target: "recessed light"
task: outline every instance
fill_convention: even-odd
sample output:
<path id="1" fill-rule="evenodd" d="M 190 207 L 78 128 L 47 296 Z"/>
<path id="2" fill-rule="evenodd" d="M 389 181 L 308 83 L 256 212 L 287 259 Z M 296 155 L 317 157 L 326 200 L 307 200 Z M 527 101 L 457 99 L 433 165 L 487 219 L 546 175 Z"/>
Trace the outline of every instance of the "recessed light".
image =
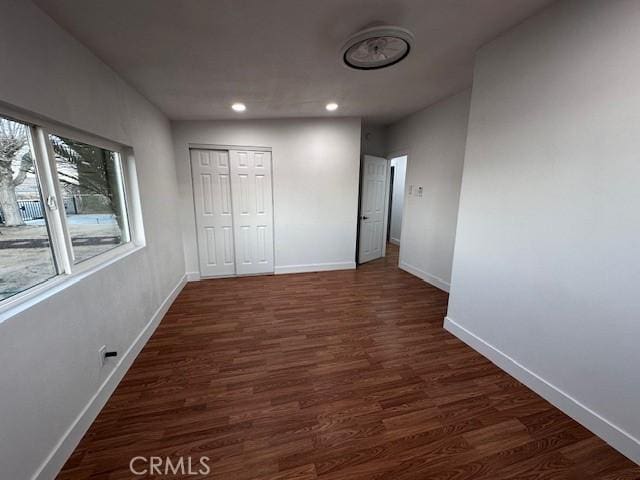
<path id="1" fill-rule="evenodd" d="M 231 107 L 234 111 L 239 112 L 243 112 L 247 109 L 246 108 L 245 104 L 241 103 L 234 103 Z"/>
<path id="2" fill-rule="evenodd" d="M 334 111 L 338 109 L 338 104 L 334 102 L 333 102 L 326 104 L 326 109 L 329 111 Z"/>

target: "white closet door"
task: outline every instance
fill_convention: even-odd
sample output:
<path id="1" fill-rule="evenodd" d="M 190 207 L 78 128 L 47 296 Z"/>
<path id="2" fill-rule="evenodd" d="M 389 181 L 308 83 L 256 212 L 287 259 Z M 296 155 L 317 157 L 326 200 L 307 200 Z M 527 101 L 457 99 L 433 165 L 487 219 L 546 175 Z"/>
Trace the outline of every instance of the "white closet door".
<path id="1" fill-rule="evenodd" d="M 236 274 L 249 274 L 273 273 L 274 269 L 273 223 L 272 196 L 271 152 L 230 150 L 230 165 L 234 228 Z"/>
<path id="2" fill-rule="evenodd" d="M 191 150 L 191 160 L 200 268 L 201 276 L 233 275 L 235 272 L 232 203 L 229 162 L 229 155 L 228 151 L 204 150 Z"/>

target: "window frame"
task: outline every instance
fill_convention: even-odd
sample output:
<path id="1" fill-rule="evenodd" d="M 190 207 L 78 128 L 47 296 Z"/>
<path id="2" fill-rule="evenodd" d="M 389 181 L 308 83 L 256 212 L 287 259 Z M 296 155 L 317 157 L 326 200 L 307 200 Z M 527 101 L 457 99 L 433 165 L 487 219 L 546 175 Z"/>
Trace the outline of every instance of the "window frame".
<path id="1" fill-rule="evenodd" d="M 86 277 L 139 250 L 144 248 L 146 244 L 140 204 L 134 153 L 132 148 L 48 119 L 20 111 L 0 102 L 0 116 L 26 124 L 29 128 L 30 136 L 30 144 L 34 157 L 34 169 L 39 185 L 56 273 L 53 277 L 0 301 L 0 323 L 14 315 L 65 289 Z M 128 228 L 128 241 L 83 260 L 75 263 L 70 234 L 68 230 L 61 187 L 58 177 L 56 160 L 48 135 L 55 135 L 74 140 L 117 153 L 122 184 L 123 200 Z M 49 208 L 49 198 L 54 198 L 56 209 Z"/>
<path id="2" fill-rule="evenodd" d="M 125 176 L 123 161 L 122 159 L 124 154 L 122 147 L 116 145 L 98 144 L 90 139 L 82 138 L 87 136 L 54 129 L 39 129 L 38 133 L 45 137 L 47 151 L 46 155 L 51 171 L 51 176 L 54 181 L 56 202 L 58 207 L 57 210 L 60 214 L 63 233 L 65 241 L 65 247 L 67 254 L 63 259 L 71 264 L 67 267 L 67 271 L 71 271 L 81 264 L 131 242 L 133 235 L 131 234 L 132 226 L 129 220 L 129 213 L 128 195 L 126 187 L 127 183 Z M 55 155 L 52 144 L 49 138 L 53 135 L 63 139 L 74 140 L 95 147 L 115 153 L 117 156 L 117 166 L 120 173 L 122 185 L 122 191 L 125 209 L 124 216 L 127 226 L 127 231 L 126 233 L 127 241 L 91 257 L 78 261 L 75 254 L 64 208 L 64 204 L 60 206 L 63 201 L 63 195 L 56 162 Z"/>

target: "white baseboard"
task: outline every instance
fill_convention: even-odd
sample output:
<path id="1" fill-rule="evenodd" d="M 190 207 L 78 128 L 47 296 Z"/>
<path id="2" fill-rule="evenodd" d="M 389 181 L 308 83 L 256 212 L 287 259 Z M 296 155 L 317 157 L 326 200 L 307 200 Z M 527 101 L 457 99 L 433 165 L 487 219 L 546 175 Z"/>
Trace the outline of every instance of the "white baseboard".
<path id="1" fill-rule="evenodd" d="M 391 237 L 389 241 L 393 244 L 399 246 L 400 246 L 400 239 L 398 239 Z"/>
<path id="2" fill-rule="evenodd" d="M 275 268 L 275 274 L 281 274 L 302 273 L 313 272 L 355 269 L 356 265 L 354 261 L 351 262 L 324 263 L 314 264 L 295 265 L 277 266 Z"/>
<path id="3" fill-rule="evenodd" d="M 117 363 L 104 381 L 68 429 L 32 478 L 34 480 L 49 480 L 56 477 L 62 467 L 102 409 L 146 343 L 153 333 L 175 299 L 187 282 L 186 274 L 178 283 L 156 311 L 147 324 Z"/>
<path id="4" fill-rule="evenodd" d="M 437 276 L 428 273 L 418 268 L 406 263 L 401 260 L 398 267 L 418 277 L 424 281 L 448 293 L 450 290 L 450 283 Z"/>
<path id="5" fill-rule="evenodd" d="M 195 271 L 193 272 L 186 272 L 186 276 L 187 282 L 201 281 L 201 276 L 199 271 Z"/>
<path id="6" fill-rule="evenodd" d="M 640 464 L 640 441 L 621 428 L 615 425 L 569 395 L 487 342 L 454 321 L 449 317 L 445 317 L 444 328 L 505 371 L 601 438 L 614 448 L 633 461 Z"/>

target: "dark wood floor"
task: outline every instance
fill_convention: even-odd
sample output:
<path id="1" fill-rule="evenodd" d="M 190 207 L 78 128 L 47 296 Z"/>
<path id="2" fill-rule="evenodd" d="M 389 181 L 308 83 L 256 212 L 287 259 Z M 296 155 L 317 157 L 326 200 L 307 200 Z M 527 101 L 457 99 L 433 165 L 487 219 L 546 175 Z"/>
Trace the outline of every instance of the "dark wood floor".
<path id="1" fill-rule="evenodd" d="M 394 479 L 493 479 L 640 479 L 640 468 L 442 329 L 448 295 L 397 269 L 397 249 L 392 246 L 386 259 L 376 261 L 353 271 L 203 281 L 187 285 L 59 476 L 64 479 L 125 479 L 136 478 L 127 469 L 132 456 L 210 457 L 211 473 L 205 478 L 236 479 Z"/>

